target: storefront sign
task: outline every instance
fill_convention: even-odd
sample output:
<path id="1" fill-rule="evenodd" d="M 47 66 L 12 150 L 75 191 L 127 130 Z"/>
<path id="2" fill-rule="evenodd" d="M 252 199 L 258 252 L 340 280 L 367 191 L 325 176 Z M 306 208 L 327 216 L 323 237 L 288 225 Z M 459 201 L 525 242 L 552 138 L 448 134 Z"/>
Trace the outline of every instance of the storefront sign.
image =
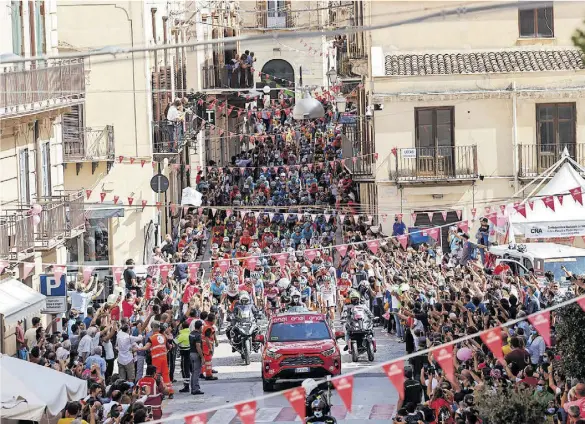
<path id="1" fill-rule="evenodd" d="M 407 149 L 402 149 L 402 157 L 406 159 L 412 159 L 416 158 L 416 149 L 414 148 L 411 148 Z"/>
<path id="2" fill-rule="evenodd" d="M 569 222 L 534 223 L 529 224 L 525 224 L 525 237 L 532 238 L 567 237 L 585 235 L 585 221 L 571 221 Z"/>
<path id="3" fill-rule="evenodd" d="M 355 124 L 356 122 L 357 117 L 356 116 L 354 113 L 341 113 L 340 115 L 339 122 L 343 124 Z"/>

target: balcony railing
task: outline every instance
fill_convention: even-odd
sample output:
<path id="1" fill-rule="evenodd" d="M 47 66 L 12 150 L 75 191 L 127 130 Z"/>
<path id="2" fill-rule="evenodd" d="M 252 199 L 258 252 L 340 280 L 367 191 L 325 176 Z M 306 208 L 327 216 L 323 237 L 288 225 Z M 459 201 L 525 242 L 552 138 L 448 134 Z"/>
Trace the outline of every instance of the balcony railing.
<path id="1" fill-rule="evenodd" d="M 152 122 L 153 138 L 153 154 L 175 154 L 181 151 L 184 145 L 188 142 L 194 139 L 198 130 L 199 121 L 190 113 L 186 113 L 182 122 L 175 123 L 165 120 Z"/>
<path id="2" fill-rule="evenodd" d="M 85 92 L 84 60 L 79 59 L 67 60 L 44 62 L 40 62 L 28 69 L 21 67 L 2 67 L 0 74 L 0 118 L 10 117 L 25 113 L 29 113 L 59 106 L 66 106 L 76 100 L 84 98 Z"/>
<path id="3" fill-rule="evenodd" d="M 390 166 L 390 179 L 405 183 L 418 183 L 438 181 L 472 180 L 478 178 L 477 155 L 476 146 L 446 146 L 434 148 L 403 148 L 397 149 L 396 154 L 391 153 L 389 158 Z"/>
<path id="4" fill-rule="evenodd" d="M 581 165 L 585 165 L 585 143 L 573 143 L 569 144 L 538 144 L 518 145 L 519 168 L 518 169 L 519 177 L 524 178 L 532 178 L 542 173 L 549 168 L 559 160 L 565 148 L 572 158 Z"/>
<path id="5" fill-rule="evenodd" d="M 203 85 L 203 89 L 253 88 L 254 84 L 254 73 L 249 69 L 233 68 L 233 66 L 228 64 L 222 67 L 215 65 L 207 65 L 202 67 Z"/>
<path id="6" fill-rule="evenodd" d="M 356 123 L 348 123 L 343 125 L 343 135 L 342 139 L 343 143 L 342 148 L 343 152 L 343 156 L 346 160 L 346 165 L 355 177 L 374 178 L 374 159 L 372 154 L 374 153 L 374 143 L 369 139 L 363 130 L 362 126 Z M 358 157 L 354 163 L 352 157 Z"/>
<path id="7" fill-rule="evenodd" d="M 104 160 L 114 160 L 115 155 L 114 150 L 114 127 L 110 125 L 100 128 L 79 128 L 79 131 L 68 132 L 66 137 L 64 133 L 63 150 L 63 162 L 97 161 Z"/>
<path id="8" fill-rule="evenodd" d="M 0 259 L 8 259 L 19 260 L 34 252 L 35 244 L 33 223 L 31 216 L 13 215 L 0 217 Z"/>
<path id="9" fill-rule="evenodd" d="M 286 10 L 266 10 L 257 12 L 257 26 L 260 28 L 270 28 L 274 29 L 287 28 L 292 28 L 296 26 L 299 18 L 299 12 L 295 12 L 287 7 Z"/>

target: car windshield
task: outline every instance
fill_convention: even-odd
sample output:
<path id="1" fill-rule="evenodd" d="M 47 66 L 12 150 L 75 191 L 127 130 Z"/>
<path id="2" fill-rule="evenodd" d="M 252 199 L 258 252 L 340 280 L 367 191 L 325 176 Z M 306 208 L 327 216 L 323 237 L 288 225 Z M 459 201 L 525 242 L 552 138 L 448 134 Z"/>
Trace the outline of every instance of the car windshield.
<path id="1" fill-rule="evenodd" d="M 565 277 L 565 274 L 561 267 L 565 267 L 569 272 L 573 273 L 573 275 L 578 275 L 585 274 L 585 257 L 568 257 L 564 258 L 544 259 L 544 271 L 550 271 L 554 274 L 555 280 L 559 281 L 561 277 Z"/>
<path id="2" fill-rule="evenodd" d="M 268 339 L 274 342 L 282 342 L 305 341 L 323 340 L 332 338 L 324 321 L 310 321 L 312 322 L 292 323 L 276 323 L 272 325 Z"/>

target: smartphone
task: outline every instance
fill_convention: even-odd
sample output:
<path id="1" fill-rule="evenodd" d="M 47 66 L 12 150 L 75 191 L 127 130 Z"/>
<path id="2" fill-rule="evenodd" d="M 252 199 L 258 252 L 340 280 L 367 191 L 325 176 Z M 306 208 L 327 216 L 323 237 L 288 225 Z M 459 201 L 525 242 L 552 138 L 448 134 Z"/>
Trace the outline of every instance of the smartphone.
<path id="1" fill-rule="evenodd" d="M 60 316 L 59 318 L 58 316 L 56 319 L 55 317 L 55 322 L 60 322 L 61 320 Z"/>

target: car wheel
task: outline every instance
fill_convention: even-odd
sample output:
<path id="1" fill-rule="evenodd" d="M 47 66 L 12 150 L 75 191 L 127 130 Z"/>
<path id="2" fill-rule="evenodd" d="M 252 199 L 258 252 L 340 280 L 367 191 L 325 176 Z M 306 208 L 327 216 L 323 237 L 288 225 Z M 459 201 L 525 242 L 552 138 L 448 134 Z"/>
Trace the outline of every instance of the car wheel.
<path id="1" fill-rule="evenodd" d="M 262 381 L 263 392 L 270 392 L 274 391 L 275 385 L 273 381 L 267 380 L 263 378 Z"/>

